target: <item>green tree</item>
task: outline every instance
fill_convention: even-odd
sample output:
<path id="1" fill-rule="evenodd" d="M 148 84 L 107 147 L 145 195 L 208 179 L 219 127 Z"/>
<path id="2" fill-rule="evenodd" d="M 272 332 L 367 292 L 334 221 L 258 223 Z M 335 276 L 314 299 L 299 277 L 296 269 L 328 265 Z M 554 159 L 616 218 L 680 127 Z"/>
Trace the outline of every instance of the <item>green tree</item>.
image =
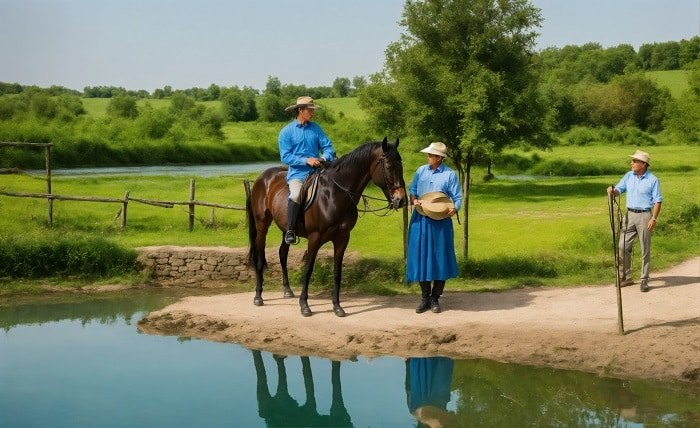
<path id="1" fill-rule="evenodd" d="M 276 77 L 272 76 L 268 76 L 268 79 L 266 83 L 266 87 L 264 93 L 266 94 L 280 96 L 282 92 L 282 85 L 280 80 Z"/>
<path id="2" fill-rule="evenodd" d="M 661 130 L 667 103 L 672 99 L 668 90 L 660 88 L 656 82 L 639 73 L 633 73 L 615 77 L 611 82 L 604 84 L 593 84 L 579 85 L 576 90 L 575 103 L 577 115 L 586 125 L 613 127 L 623 125 L 633 125 L 643 130 L 656 132 Z"/>
<path id="3" fill-rule="evenodd" d="M 334 81 L 332 86 L 333 90 L 333 95 L 336 97 L 346 97 L 349 95 L 351 88 L 351 83 L 350 79 L 343 77 L 337 77 Z"/>
<path id="4" fill-rule="evenodd" d="M 233 122 L 244 121 L 255 121 L 258 117 L 258 113 L 255 100 L 257 93 L 255 89 L 248 87 L 241 89 L 236 86 L 229 88 L 224 88 L 221 92 L 221 110 L 225 119 Z"/>
<path id="5" fill-rule="evenodd" d="M 367 79 L 363 76 L 354 76 L 352 80 L 352 84 L 355 89 L 356 90 L 360 90 L 367 86 Z"/>
<path id="6" fill-rule="evenodd" d="M 386 97 L 395 92 L 402 109 L 406 127 L 418 134 L 423 142 L 442 141 L 450 148 L 448 154 L 459 173 L 464 191 L 464 227 L 463 254 L 468 258 L 469 200 L 472 167 L 479 161 L 486 161 L 510 144 L 525 142 L 545 146 L 551 142 L 544 130 L 545 109 L 537 91 L 537 78 L 531 66 L 536 33 L 533 29 L 541 23 L 540 11 L 525 0 L 408 0 L 405 5 L 401 24 L 408 32 L 387 48 L 386 72 L 390 89 L 375 91 L 365 89 L 361 93 L 366 98 L 377 92 Z M 386 113 L 385 109 L 376 109 L 377 103 L 365 101 L 372 115 Z"/>
<path id="7" fill-rule="evenodd" d="M 112 97 L 107 107 L 107 114 L 113 117 L 130 118 L 136 118 L 138 115 L 138 111 L 135 98 L 125 93 L 120 93 Z"/>
<path id="8" fill-rule="evenodd" d="M 696 144 L 700 144 L 700 58 L 686 67 L 690 70 L 689 81 L 689 88 L 683 96 L 669 102 L 665 125 L 669 130 L 673 134 L 683 141 L 689 143 Z"/>
<path id="9" fill-rule="evenodd" d="M 271 122 L 285 121 L 286 120 L 291 119 L 292 114 L 284 110 L 286 105 L 279 96 L 272 94 L 264 93 L 258 100 L 258 111 L 260 120 Z"/>

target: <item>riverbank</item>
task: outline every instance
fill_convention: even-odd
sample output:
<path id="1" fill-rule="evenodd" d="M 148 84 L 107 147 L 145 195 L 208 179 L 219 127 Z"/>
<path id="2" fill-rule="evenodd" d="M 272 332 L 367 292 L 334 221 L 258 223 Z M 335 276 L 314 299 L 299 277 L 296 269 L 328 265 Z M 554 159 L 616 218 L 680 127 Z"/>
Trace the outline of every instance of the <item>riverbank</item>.
<path id="1" fill-rule="evenodd" d="M 485 358 L 499 361 L 585 371 L 611 377 L 674 380 L 700 383 L 700 256 L 653 275 L 648 293 L 640 292 L 638 285 L 622 288 L 625 334 L 618 334 L 616 292 L 612 284 L 605 286 L 566 288 L 529 288 L 497 293 L 447 292 L 443 297 L 443 314 L 415 314 L 416 296 L 385 297 L 340 294 L 348 317 L 338 319 L 333 313 L 329 295 L 310 296 L 309 303 L 315 315 L 306 319 L 299 314 L 298 299 L 284 299 L 279 291 L 265 291 L 265 306 L 257 307 L 252 304 L 253 292 L 208 296 L 188 297 L 161 310 L 153 312 L 139 321 L 139 330 L 152 334 L 187 336 L 216 341 L 240 343 L 250 348 L 288 355 L 312 355 L 335 359 L 349 359 L 359 355 L 370 357 L 383 355 L 410 356 L 442 355 L 457 358 Z"/>

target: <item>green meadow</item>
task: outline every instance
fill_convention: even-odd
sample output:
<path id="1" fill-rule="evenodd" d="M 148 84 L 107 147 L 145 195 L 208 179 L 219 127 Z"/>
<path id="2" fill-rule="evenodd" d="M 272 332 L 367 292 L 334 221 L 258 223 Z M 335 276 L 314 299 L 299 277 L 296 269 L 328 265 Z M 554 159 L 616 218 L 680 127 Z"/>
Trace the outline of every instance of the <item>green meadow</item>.
<path id="1" fill-rule="evenodd" d="M 645 72 L 645 76 L 646 76 L 656 81 L 660 86 L 665 87 L 669 90 L 674 98 L 680 98 L 689 88 L 688 76 L 689 72 L 685 70 L 666 70 L 664 71 L 653 71 Z"/>
<path id="2" fill-rule="evenodd" d="M 565 147 L 537 153 L 545 161 L 563 160 L 604 164 L 618 171 L 615 175 L 570 177 L 499 176 L 498 164 L 494 170 L 497 178 L 489 181 L 474 180 L 471 197 L 469 225 L 469 260 L 460 255 L 461 277 L 448 282 L 451 290 L 496 290 L 527 286 L 561 286 L 614 283 L 612 243 L 606 187 L 616 182 L 628 167 L 628 156 L 634 147 Z M 19 236 L 26 242 L 94 237 L 127 249 L 150 245 L 247 246 L 246 220 L 244 211 L 197 207 L 194 231 L 189 232 L 187 207 L 161 208 L 132 202 L 129 206 L 127 230 L 121 232 L 118 214 L 121 204 L 62 201 L 54 202 L 54 227 L 47 228 L 47 204 L 45 200 L 0 196 L 0 240 Z M 651 148 L 652 170 L 661 178 L 664 202 L 659 224 L 653 240 L 653 269 L 657 271 L 695 255 L 700 236 L 700 182 L 697 177 L 700 160 L 700 148 L 689 146 L 658 146 Z M 344 270 L 344 286 L 371 293 L 413 293 L 416 287 L 403 284 L 403 265 L 402 216 L 400 212 L 362 213 L 352 235 L 348 251 L 357 255 L 357 261 Z M 62 195 L 120 197 L 128 190 L 133 198 L 184 201 L 188 199 L 189 177 L 116 177 L 68 178 L 57 176 L 53 180 L 53 193 Z M 242 206 L 245 202 L 243 180 L 255 178 L 251 175 L 196 179 L 197 200 Z M 0 190 L 42 193 L 45 188 L 44 177 L 4 174 L 0 179 Z M 324 289 L 332 285 L 332 266 L 319 264 L 314 273 L 312 288 Z M 415 167 L 422 162 L 422 156 L 405 148 L 403 152 L 407 165 L 405 176 L 408 185 Z M 281 233 L 273 227 L 268 236 L 268 257 L 276 257 L 276 248 L 281 241 Z M 464 222 L 455 223 L 455 248 L 461 248 Z M 366 194 L 380 198 L 380 191 L 370 184 Z M 141 281 L 134 272 L 123 281 Z M 369 209 L 381 208 L 380 201 L 371 201 Z M 295 271 L 292 278 L 299 285 L 301 272 Z M 484 171 L 479 170 L 473 176 L 480 177 Z M 53 278 L 61 283 L 66 278 Z"/>
<path id="3" fill-rule="evenodd" d="M 700 231 L 700 146 L 668 144 L 662 134 L 653 136 L 655 140 L 604 141 L 612 132 L 593 131 L 595 139 L 584 145 L 568 145 L 566 136 L 551 150 L 509 149 L 495 159 L 491 170 L 497 178 L 484 182 L 485 169 L 478 167 L 472 171 L 473 182 L 470 201 L 468 259 L 458 250 L 462 276 L 447 283 L 450 290 L 497 290 L 528 286 L 561 286 L 614 283 L 613 248 L 606 187 L 617 182 L 629 168 L 629 155 L 638 147 L 651 152 L 651 170 L 661 178 L 664 204 L 652 246 L 652 268 L 657 271 L 698 254 Z M 0 196 L 0 293 L 36 291 L 36 280 L 73 287 L 96 282 L 142 283 L 144 279 L 128 265 L 134 248 L 148 245 L 248 246 L 244 211 L 197 207 L 194 230 L 189 232 L 187 207 L 162 208 L 133 202 L 129 203 L 127 230 L 120 230 L 119 203 L 55 201 L 53 205 L 54 226 L 47 227 L 47 200 Z M 363 212 L 352 234 L 348 250 L 356 255 L 344 270 L 344 286 L 371 293 L 414 293 L 416 287 L 403 284 L 403 212 Z M 187 201 L 190 177 L 134 176 L 73 178 L 53 176 L 53 194 L 121 198 L 128 191 L 131 197 L 154 200 Z M 276 161 L 277 135 L 284 123 L 247 122 L 227 123 L 222 127 L 223 141 L 201 143 L 194 140 L 177 146 L 190 154 L 216 144 L 224 146 L 235 163 L 252 159 Z M 341 156 L 364 142 L 385 137 L 371 134 L 355 98 L 319 99 L 319 103 L 335 120 L 322 124 Z M 255 175 L 236 175 L 210 178 L 196 178 L 197 200 L 241 206 L 245 203 L 243 180 L 253 180 Z M 44 176 L 0 175 L 0 191 L 43 193 L 46 187 Z M 426 162 L 419 150 L 429 142 L 412 137 L 402 138 L 400 147 L 407 185 L 417 167 Z M 332 285 L 332 266 L 319 263 L 314 272 L 311 288 L 324 289 Z M 83 99 L 88 120 L 98 120 L 105 115 L 109 99 Z M 682 91 L 683 72 L 661 72 L 653 74 L 673 92 Z M 273 227 L 268 238 L 268 257 L 275 257 L 282 233 Z M 455 220 L 455 248 L 462 249 L 464 217 L 459 225 Z M 155 108 L 168 108 L 170 100 L 138 100 L 140 107 L 148 103 Z M 381 198 L 380 191 L 371 184 L 365 193 Z M 368 211 L 383 207 L 379 201 L 369 201 Z M 295 284 L 300 284 L 300 270 L 293 272 Z M 35 265 L 48 254 L 50 260 L 40 267 Z M 123 260 L 121 268 L 108 260 Z M 215 107 L 219 101 L 211 101 L 204 104 Z M 99 154 L 80 153 L 93 158 Z M 78 266 L 74 272 L 65 266 Z M 149 145 L 165 144 L 152 140 Z"/>

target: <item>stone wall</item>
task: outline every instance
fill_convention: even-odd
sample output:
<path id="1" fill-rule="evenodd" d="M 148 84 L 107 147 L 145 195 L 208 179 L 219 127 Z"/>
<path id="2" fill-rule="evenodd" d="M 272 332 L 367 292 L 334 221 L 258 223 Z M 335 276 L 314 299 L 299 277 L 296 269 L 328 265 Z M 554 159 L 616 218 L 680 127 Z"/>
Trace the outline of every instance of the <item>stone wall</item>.
<path id="1" fill-rule="evenodd" d="M 137 248 L 138 256 L 137 260 L 143 270 L 151 274 L 156 281 L 166 284 L 198 286 L 206 282 L 217 282 L 228 281 L 255 282 L 255 270 L 247 266 L 248 248 L 213 247 L 151 246 Z M 277 248 L 268 248 L 267 255 L 268 268 L 265 272 L 265 278 L 281 278 L 281 270 L 279 262 Z M 294 248 L 289 252 L 288 265 L 290 269 L 297 267 L 301 261 L 304 249 Z"/>

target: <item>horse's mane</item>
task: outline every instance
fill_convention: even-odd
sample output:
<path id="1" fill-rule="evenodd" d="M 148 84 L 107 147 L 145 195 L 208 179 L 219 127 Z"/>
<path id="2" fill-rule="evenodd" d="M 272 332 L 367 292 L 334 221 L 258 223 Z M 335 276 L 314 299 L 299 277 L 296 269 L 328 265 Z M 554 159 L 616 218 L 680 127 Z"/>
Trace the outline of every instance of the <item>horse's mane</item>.
<path id="1" fill-rule="evenodd" d="M 337 170 L 354 170 L 364 168 L 367 166 L 367 159 L 372 157 L 372 151 L 382 142 L 366 142 L 352 151 L 342 156 L 332 163 L 330 167 Z"/>

